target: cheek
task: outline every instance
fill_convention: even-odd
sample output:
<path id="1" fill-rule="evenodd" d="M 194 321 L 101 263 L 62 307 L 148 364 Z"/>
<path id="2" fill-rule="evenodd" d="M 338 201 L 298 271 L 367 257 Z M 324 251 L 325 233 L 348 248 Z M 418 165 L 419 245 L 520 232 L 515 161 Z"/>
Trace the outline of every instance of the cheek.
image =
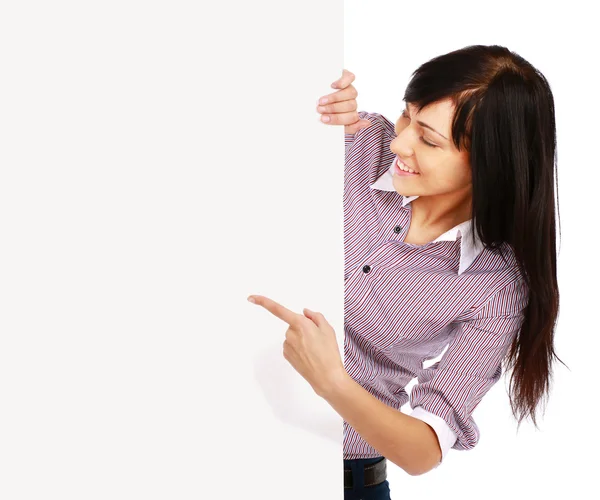
<path id="1" fill-rule="evenodd" d="M 472 178 L 470 167 L 463 164 L 457 164 L 452 162 L 452 160 L 436 158 L 433 157 L 427 160 L 423 159 L 421 170 L 425 173 L 427 177 L 439 186 L 443 186 L 450 189 L 459 188 L 471 184 Z"/>
<path id="2" fill-rule="evenodd" d="M 450 181 L 453 185 L 458 186 L 464 186 L 470 184 L 472 179 L 470 168 L 463 165 L 460 165 L 448 170 L 447 172 L 451 178 Z"/>
<path id="3" fill-rule="evenodd" d="M 462 165 L 460 171 L 462 175 L 463 182 L 466 184 L 471 183 L 472 179 L 472 174 L 471 170 L 470 165 Z"/>

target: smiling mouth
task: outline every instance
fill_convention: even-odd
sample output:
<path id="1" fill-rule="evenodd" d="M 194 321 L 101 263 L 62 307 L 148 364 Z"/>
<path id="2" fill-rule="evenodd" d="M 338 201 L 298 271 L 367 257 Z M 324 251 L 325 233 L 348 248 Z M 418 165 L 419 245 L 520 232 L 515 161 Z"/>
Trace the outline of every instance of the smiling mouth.
<path id="1" fill-rule="evenodd" d="M 420 175 L 420 173 L 406 167 L 399 158 L 398 158 L 395 163 L 395 168 L 396 172 L 397 172 L 408 175 Z"/>

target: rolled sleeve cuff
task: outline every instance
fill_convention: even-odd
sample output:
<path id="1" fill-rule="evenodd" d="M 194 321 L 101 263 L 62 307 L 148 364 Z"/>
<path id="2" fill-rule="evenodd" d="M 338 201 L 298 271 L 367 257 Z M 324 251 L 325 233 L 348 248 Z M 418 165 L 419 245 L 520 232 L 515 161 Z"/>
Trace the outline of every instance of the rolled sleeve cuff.
<path id="1" fill-rule="evenodd" d="M 431 426 L 434 430 L 437 436 L 442 454 L 442 458 L 440 464 L 442 463 L 449 449 L 453 446 L 457 439 L 457 436 L 448 425 L 445 420 L 440 417 L 439 416 L 425 410 L 421 407 L 417 405 L 410 414 L 410 416 L 420 419 Z"/>

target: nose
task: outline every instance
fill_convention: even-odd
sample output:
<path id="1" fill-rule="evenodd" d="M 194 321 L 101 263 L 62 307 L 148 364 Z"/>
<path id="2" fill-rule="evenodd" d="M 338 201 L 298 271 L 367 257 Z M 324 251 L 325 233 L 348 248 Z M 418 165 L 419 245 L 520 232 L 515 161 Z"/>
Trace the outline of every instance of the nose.
<path id="1" fill-rule="evenodd" d="M 390 150 L 394 153 L 402 158 L 406 158 L 411 157 L 414 153 L 411 143 L 410 132 L 407 132 L 408 127 L 406 127 L 390 142 Z"/>

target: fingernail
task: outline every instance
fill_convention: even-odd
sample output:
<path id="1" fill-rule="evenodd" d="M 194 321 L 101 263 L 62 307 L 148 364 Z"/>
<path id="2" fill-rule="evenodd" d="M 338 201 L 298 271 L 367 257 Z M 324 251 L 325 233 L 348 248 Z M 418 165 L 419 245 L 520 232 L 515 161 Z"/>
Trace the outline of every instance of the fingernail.
<path id="1" fill-rule="evenodd" d="M 320 99 L 319 104 L 327 104 L 328 102 L 328 98 L 324 97 Z"/>
<path id="2" fill-rule="evenodd" d="M 250 302 L 255 304 L 256 302 L 256 300 L 251 296 L 249 296 L 247 300 Z"/>
<path id="3" fill-rule="evenodd" d="M 330 117 L 326 116 L 322 116 L 321 119 L 324 122 L 328 122 L 330 121 Z"/>
<path id="4" fill-rule="evenodd" d="M 332 89 L 333 88 L 337 88 L 337 82 L 335 82 L 331 84 Z"/>

